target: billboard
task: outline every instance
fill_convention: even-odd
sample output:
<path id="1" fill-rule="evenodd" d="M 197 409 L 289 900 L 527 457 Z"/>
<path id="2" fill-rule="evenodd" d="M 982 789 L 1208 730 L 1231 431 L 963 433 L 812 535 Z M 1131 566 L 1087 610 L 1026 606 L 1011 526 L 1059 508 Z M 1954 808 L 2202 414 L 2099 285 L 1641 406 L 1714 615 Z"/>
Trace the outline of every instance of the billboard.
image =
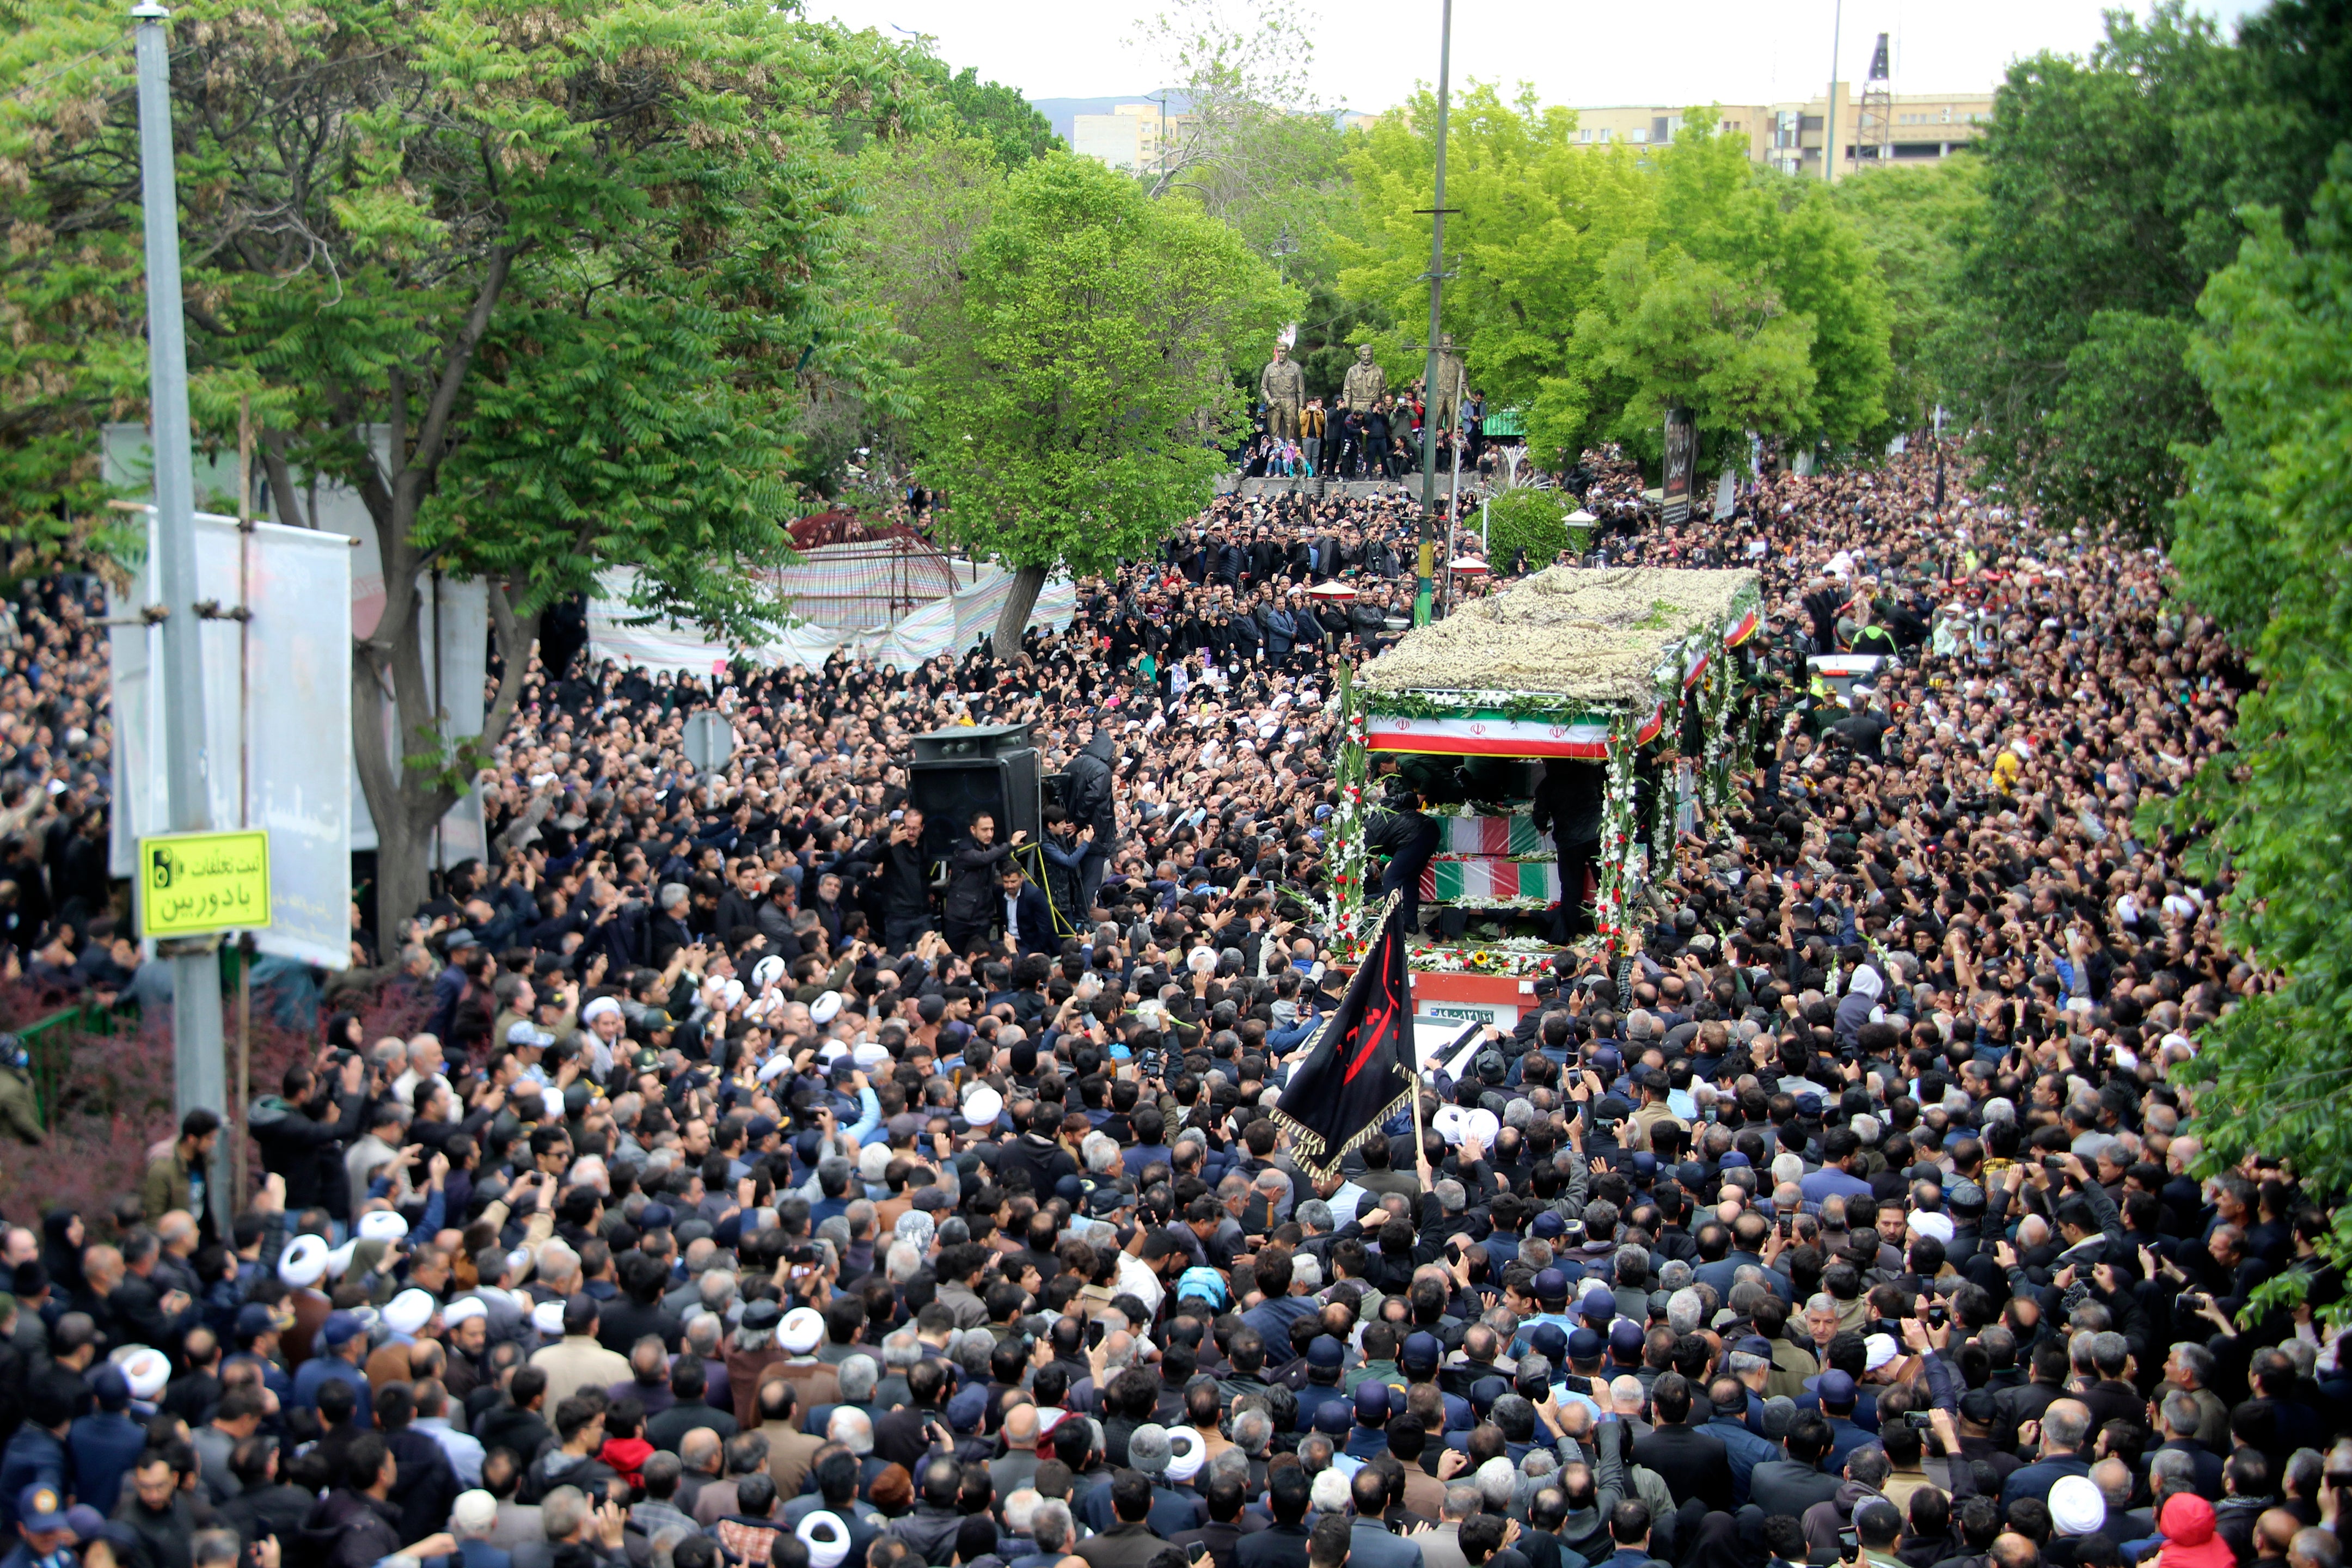
<path id="1" fill-rule="evenodd" d="M 1663 521 L 1671 525 L 1683 523 L 1689 515 L 1694 487 L 1696 456 L 1695 423 L 1690 409 L 1678 405 L 1670 405 L 1665 413 L 1664 438 L 1664 458 L 1662 505 Z"/>
<path id="2" fill-rule="evenodd" d="M 242 623 L 225 615 L 202 623 L 208 816 L 215 830 L 266 829 L 268 924 L 255 934 L 259 951 L 336 969 L 350 966 L 352 542 L 342 535 L 260 522 L 244 533 L 234 518 L 198 512 L 194 529 L 197 598 L 250 613 Z M 119 877 L 139 873 L 138 839 L 164 832 L 172 821 L 159 687 L 162 628 L 141 623 L 139 610 L 155 601 L 153 515 L 150 510 L 148 548 L 126 595 L 110 594 L 109 628 L 115 731 L 111 869 Z"/>

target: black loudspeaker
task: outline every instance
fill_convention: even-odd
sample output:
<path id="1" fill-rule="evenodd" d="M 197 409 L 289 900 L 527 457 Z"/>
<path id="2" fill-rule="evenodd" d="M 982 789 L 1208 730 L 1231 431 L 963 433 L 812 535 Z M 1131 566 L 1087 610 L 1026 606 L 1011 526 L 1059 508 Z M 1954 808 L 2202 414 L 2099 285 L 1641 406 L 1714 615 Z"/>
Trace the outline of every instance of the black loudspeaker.
<path id="1" fill-rule="evenodd" d="M 914 738 L 915 757 L 908 765 L 910 799 L 927 818 L 920 848 L 927 862 L 943 858 L 966 832 L 973 816 L 986 812 L 997 823 L 996 842 L 1007 842 L 1014 831 L 1024 832 L 1033 844 L 1042 836 L 1040 762 L 1025 725 L 945 730 Z"/>

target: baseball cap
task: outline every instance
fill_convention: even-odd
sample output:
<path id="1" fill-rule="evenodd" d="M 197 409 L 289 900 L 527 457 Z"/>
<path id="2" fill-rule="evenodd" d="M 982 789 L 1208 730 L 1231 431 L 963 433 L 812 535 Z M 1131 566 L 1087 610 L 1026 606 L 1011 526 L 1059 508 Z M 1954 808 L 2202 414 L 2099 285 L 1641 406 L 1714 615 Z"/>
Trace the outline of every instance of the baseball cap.
<path id="1" fill-rule="evenodd" d="M 362 1331 L 358 1318 L 350 1311 L 338 1310 L 328 1314 L 320 1330 L 320 1337 L 331 1346 L 342 1346 Z"/>
<path id="2" fill-rule="evenodd" d="M 1548 1209 L 1535 1216 L 1530 1226 L 1530 1233 L 1538 1238 L 1551 1239 L 1559 1237 L 1565 1229 L 1565 1222 L 1561 1215 L 1555 1211 Z"/>
<path id="3" fill-rule="evenodd" d="M 1416 1331 L 1407 1337 L 1399 1357 L 1400 1365 L 1421 1365 L 1434 1366 L 1440 1360 L 1443 1354 L 1441 1342 L 1433 1335 L 1425 1331 Z"/>
<path id="4" fill-rule="evenodd" d="M 63 1496 L 57 1487 L 45 1481 L 37 1481 L 21 1490 L 16 1499 L 16 1512 L 23 1528 L 34 1533 L 48 1533 L 65 1531 L 70 1527 L 65 1515 Z"/>
<path id="5" fill-rule="evenodd" d="M 1644 1335 L 1643 1327 L 1630 1319 L 1623 1319 L 1614 1322 L 1610 1331 L 1609 1339 L 1612 1352 L 1622 1358 L 1638 1356 L 1643 1349 Z"/>
<path id="6" fill-rule="evenodd" d="M 1596 1284 L 1586 1291 L 1580 1303 L 1580 1315 L 1589 1318 L 1613 1319 L 1616 1311 L 1616 1301 L 1613 1293 L 1605 1286 Z"/>
<path id="7" fill-rule="evenodd" d="M 543 1048 L 554 1043 L 554 1037 L 550 1033 L 540 1029 L 526 1020 L 519 1020 L 509 1026 L 507 1035 L 507 1043 L 510 1046 Z"/>
<path id="8" fill-rule="evenodd" d="M 1307 1347 L 1307 1359 L 1310 1368 L 1320 1370 L 1337 1370 L 1344 1364 L 1345 1356 L 1344 1348 L 1337 1338 L 1327 1334 L 1315 1338 Z"/>
<path id="9" fill-rule="evenodd" d="M 107 1411 L 119 1412 L 126 1408 L 131 1402 L 131 1389 L 127 1379 L 120 1368 L 110 1363 L 100 1366 L 89 1380 L 99 1406 Z"/>
<path id="10" fill-rule="evenodd" d="M 1533 1352 L 1543 1355 L 1557 1367 L 1569 1350 L 1569 1335 L 1557 1323 L 1544 1323 L 1537 1326 L 1528 1337 Z"/>
<path id="11" fill-rule="evenodd" d="M 1390 1414 L 1390 1392 L 1387 1384 L 1370 1378 L 1357 1386 L 1354 1394 L 1354 1409 L 1357 1421 L 1369 1426 L 1385 1421 Z"/>
<path id="12" fill-rule="evenodd" d="M 1807 1389 L 1818 1394 L 1820 1403 L 1824 1408 L 1834 1407 L 1844 1408 L 1851 1407 L 1856 1400 L 1856 1387 L 1853 1378 L 1843 1371 L 1830 1370 L 1804 1381 Z"/>
<path id="13" fill-rule="evenodd" d="M 947 1415 L 951 1428 L 957 1432 L 967 1433 L 976 1431 L 985 1415 L 987 1405 L 987 1389 L 981 1384 L 975 1384 L 961 1390 L 947 1405 Z"/>
<path id="14" fill-rule="evenodd" d="M 1532 1283 L 1535 1295 L 1540 1300 L 1564 1300 L 1569 1292 L 1569 1283 L 1564 1273 L 1556 1268 L 1548 1268 L 1537 1274 Z"/>
<path id="15" fill-rule="evenodd" d="M 1604 1348 L 1604 1342 L 1601 1334 L 1589 1327 L 1580 1327 L 1567 1336 L 1568 1355 L 1572 1362 L 1587 1363 L 1599 1359 Z"/>

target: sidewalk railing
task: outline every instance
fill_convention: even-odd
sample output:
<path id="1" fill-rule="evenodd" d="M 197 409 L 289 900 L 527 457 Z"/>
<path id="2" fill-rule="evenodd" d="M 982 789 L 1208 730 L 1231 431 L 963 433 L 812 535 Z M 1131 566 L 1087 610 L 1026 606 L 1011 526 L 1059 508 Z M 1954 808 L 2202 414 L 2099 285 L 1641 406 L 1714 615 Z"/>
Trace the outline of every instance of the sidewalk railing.
<path id="1" fill-rule="evenodd" d="M 75 1035 L 113 1037 L 126 1026 L 135 1031 L 138 1023 L 135 1006 L 127 1013 L 92 1000 L 80 1000 L 15 1031 L 29 1056 L 32 1085 L 44 1127 L 54 1126 L 64 1095 Z"/>

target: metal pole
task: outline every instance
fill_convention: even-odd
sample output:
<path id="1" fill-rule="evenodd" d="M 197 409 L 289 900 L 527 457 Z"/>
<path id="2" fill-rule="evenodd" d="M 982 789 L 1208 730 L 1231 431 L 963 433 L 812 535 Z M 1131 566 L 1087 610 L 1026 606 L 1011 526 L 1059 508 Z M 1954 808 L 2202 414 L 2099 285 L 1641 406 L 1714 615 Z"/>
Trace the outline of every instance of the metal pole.
<path id="1" fill-rule="evenodd" d="M 1832 61 L 1828 90 L 1823 150 L 1825 184 L 1833 184 L 1836 160 L 1836 120 L 1840 35 L 1842 31 L 1842 0 L 1837 0 L 1833 16 Z"/>
<path id="2" fill-rule="evenodd" d="M 152 446 L 156 495 L 158 589 L 163 611 L 164 726 L 171 827 L 180 832 L 210 827 L 200 626 L 194 605 L 197 592 L 194 536 L 193 465 L 177 222 L 165 8 L 151 0 L 134 6 L 151 372 Z M 174 1003 L 174 1111 L 179 1116 L 201 1106 L 217 1112 L 226 1101 L 217 942 L 209 942 L 192 952 L 183 943 L 171 954 Z M 210 1184 L 222 1235 L 228 1229 L 226 1184 L 215 1178 Z"/>
<path id="3" fill-rule="evenodd" d="M 1451 0 L 1442 0 L 1440 68 L 1437 86 L 1432 252 L 1428 340 L 1423 383 L 1423 415 L 1422 462 L 1422 513 L 1417 565 L 1415 622 L 1427 624 L 1433 596 L 1434 516 L 1436 488 L 1434 417 L 1442 362 L 1441 321 L 1445 206 L 1445 167 L 1449 96 Z"/>
<path id="4" fill-rule="evenodd" d="M 235 1073 L 226 1117 L 232 1152 L 231 1212 L 244 1205 L 250 1191 L 247 1110 L 250 1103 L 251 974 L 254 949 L 252 935 L 242 932 L 237 946 L 238 991 Z M 254 437 L 249 395 L 240 395 L 238 445 L 239 607 L 249 612 L 251 561 L 256 525 L 253 515 L 252 452 Z M 250 614 L 239 621 L 239 827 L 253 826 L 250 795 Z"/>
<path id="5" fill-rule="evenodd" d="M 254 939 L 250 932 L 241 932 L 236 948 L 238 979 L 237 998 L 236 1083 L 237 1096 L 231 1125 L 236 1135 L 233 1163 L 234 1196 L 230 1207 L 234 1209 L 248 1202 L 249 1163 L 248 1142 L 246 1133 L 246 1107 L 249 1103 L 251 1057 L 251 972 L 255 957 Z"/>
<path id="6" fill-rule="evenodd" d="M 1446 531 L 1444 545 L 1445 552 L 1444 601 L 1450 608 L 1454 581 L 1454 558 L 1460 546 L 1461 529 L 1458 514 L 1458 495 L 1460 447 L 1457 440 L 1452 443 L 1452 463 L 1446 510 Z"/>

